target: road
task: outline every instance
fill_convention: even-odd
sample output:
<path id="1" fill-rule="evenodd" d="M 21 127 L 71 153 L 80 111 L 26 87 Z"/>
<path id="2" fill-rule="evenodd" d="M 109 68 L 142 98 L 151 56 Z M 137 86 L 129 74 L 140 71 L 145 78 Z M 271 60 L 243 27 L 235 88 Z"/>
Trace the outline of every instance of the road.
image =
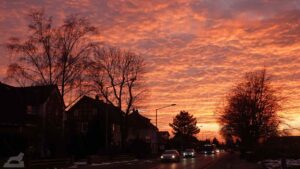
<path id="1" fill-rule="evenodd" d="M 78 167 L 81 169 L 113 169 L 117 168 L 128 169 L 242 169 L 240 168 L 247 169 L 259 169 L 260 167 L 254 164 L 248 163 L 239 159 L 237 155 L 225 153 L 221 153 L 221 154 L 205 156 L 203 155 L 199 155 L 195 158 L 183 159 L 181 159 L 181 161 L 177 163 L 163 163 L 158 160 L 140 160 L 124 162 L 116 163 L 112 164 L 106 163 L 108 164 L 96 164 L 93 166 Z"/>

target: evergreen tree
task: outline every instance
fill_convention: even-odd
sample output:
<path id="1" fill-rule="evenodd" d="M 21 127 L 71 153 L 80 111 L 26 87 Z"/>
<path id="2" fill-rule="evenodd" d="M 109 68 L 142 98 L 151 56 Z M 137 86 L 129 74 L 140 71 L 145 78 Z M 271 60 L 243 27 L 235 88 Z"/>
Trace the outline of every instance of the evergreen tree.
<path id="1" fill-rule="evenodd" d="M 220 144 L 220 143 L 216 137 L 215 136 L 212 142 L 214 144 L 218 147 Z"/>
<path id="2" fill-rule="evenodd" d="M 169 124 L 170 126 L 171 127 L 172 127 L 174 135 L 177 136 L 179 135 L 185 137 L 191 137 L 196 134 L 200 132 L 200 129 L 196 126 L 197 122 L 196 118 L 192 117 L 194 116 L 185 111 L 181 111 L 178 115 L 177 114 L 173 120 L 173 123 Z"/>

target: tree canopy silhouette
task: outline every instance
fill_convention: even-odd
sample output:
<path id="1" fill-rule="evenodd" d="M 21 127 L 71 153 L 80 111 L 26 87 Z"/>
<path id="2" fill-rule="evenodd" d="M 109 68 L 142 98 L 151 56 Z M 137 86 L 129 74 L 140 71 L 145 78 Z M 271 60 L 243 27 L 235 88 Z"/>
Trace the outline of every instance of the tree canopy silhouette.
<path id="1" fill-rule="evenodd" d="M 283 97 L 280 96 L 279 91 L 272 86 L 270 78 L 266 73 L 266 70 L 262 70 L 260 71 L 252 72 L 246 73 L 246 74 L 242 82 L 238 83 L 231 91 L 226 99 L 225 105 L 220 112 L 220 116 L 218 120 L 222 127 L 221 132 L 222 135 L 227 137 L 232 136 L 240 139 L 242 146 L 248 148 L 257 144 L 260 139 L 265 139 L 269 137 L 278 135 L 279 132 L 278 127 L 282 121 L 278 114 L 278 111 L 282 110 L 282 103 Z"/>
<path id="2" fill-rule="evenodd" d="M 7 73 L 7 79 L 12 80 L 22 86 L 29 85 L 50 85 L 57 84 L 64 99 L 66 94 L 79 88 L 83 79 L 82 72 L 86 69 L 88 56 L 90 55 L 94 45 L 89 39 L 89 37 L 97 33 L 96 29 L 87 19 L 74 15 L 67 16 L 63 21 L 61 25 L 55 26 L 52 17 L 46 16 L 43 10 L 34 10 L 29 13 L 30 22 L 28 26 L 29 29 L 28 36 L 22 39 L 17 38 L 13 38 L 6 44 L 15 61 L 9 65 Z M 71 94 L 73 95 L 81 93 L 79 92 Z M 73 97 L 67 97 L 71 99 Z"/>
<path id="3" fill-rule="evenodd" d="M 180 135 L 186 137 L 191 137 L 200 132 L 200 129 L 196 126 L 197 122 L 196 118 L 192 117 L 194 116 L 185 111 L 180 111 L 180 113 L 176 115 L 174 119 L 173 118 L 173 123 L 169 124 L 172 128 L 175 135 Z"/>

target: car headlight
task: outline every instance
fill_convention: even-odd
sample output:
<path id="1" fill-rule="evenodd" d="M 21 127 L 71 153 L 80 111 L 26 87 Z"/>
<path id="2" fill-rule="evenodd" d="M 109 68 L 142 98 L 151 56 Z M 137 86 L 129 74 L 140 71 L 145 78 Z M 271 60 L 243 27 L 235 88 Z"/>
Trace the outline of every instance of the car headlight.
<path id="1" fill-rule="evenodd" d="M 165 157 L 162 156 L 159 158 L 163 159 Z"/>
<path id="2" fill-rule="evenodd" d="M 173 160 L 175 157 L 175 155 L 172 155 Z"/>
<path id="3" fill-rule="evenodd" d="M 194 152 L 192 152 L 191 155 L 194 155 Z"/>
<path id="4" fill-rule="evenodd" d="M 185 156 L 186 154 L 184 151 L 183 155 Z"/>

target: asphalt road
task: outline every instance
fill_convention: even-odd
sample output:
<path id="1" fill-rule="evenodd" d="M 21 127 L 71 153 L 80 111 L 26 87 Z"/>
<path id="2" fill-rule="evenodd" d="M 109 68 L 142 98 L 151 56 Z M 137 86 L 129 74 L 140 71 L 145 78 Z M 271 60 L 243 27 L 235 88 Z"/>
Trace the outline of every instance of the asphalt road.
<path id="1" fill-rule="evenodd" d="M 173 162 L 175 163 L 170 162 L 166 163 L 167 162 L 161 162 L 158 160 L 141 160 L 125 162 L 114 164 L 101 164 L 92 166 L 80 167 L 80 169 L 113 169 L 117 168 L 128 169 L 209 169 L 209 167 L 216 163 L 223 158 L 227 156 L 226 152 L 221 154 L 211 155 L 204 156 L 206 155 L 198 155 L 197 157 L 193 158 L 183 159 L 182 158 L 180 162 Z"/>

